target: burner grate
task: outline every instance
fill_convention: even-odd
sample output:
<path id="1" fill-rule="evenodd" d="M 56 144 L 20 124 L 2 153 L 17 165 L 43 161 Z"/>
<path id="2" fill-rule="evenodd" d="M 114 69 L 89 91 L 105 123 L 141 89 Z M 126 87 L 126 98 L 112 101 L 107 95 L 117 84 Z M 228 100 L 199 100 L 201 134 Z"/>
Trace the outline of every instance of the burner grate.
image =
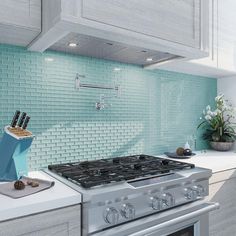
<path id="1" fill-rule="evenodd" d="M 60 175 L 65 178 L 73 181 L 85 188 L 89 188 L 101 185 L 104 185 L 116 182 L 124 181 L 150 176 L 157 175 L 162 175 L 166 173 L 170 173 L 171 171 L 194 168 L 195 165 L 162 158 L 145 155 L 133 155 L 135 156 L 130 156 L 113 158 L 90 161 L 78 162 L 62 164 L 53 165 L 49 165 L 48 169 Z"/>

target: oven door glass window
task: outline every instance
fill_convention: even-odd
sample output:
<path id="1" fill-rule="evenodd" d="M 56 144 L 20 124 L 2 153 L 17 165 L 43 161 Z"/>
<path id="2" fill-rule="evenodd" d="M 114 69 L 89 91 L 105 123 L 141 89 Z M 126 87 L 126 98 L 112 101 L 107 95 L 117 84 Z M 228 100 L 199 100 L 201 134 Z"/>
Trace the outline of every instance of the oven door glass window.
<path id="1" fill-rule="evenodd" d="M 183 230 L 178 230 L 180 231 L 167 235 L 170 236 L 194 236 L 194 226 L 190 226 L 190 227 L 182 229 Z"/>

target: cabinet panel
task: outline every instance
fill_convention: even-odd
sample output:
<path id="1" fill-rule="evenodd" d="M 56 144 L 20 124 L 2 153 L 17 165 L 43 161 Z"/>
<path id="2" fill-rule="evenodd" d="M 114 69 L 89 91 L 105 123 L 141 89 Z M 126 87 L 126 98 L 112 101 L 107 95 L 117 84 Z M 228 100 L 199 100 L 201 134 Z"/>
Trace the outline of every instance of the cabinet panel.
<path id="1" fill-rule="evenodd" d="M 41 25 L 41 1 L 39 0 L 1 0 L 0 3 L 0 23 L 5 24 L 13 25 L 16 26 L 20 26 L 28 28 L 32 28 L 39 29 L 40 31 Z"/>
<path id="2" fill-rule="evenodd" d="M 63 236 L 80 236 L 81 232 L 81 217 L 80 206 L 78 205 L 76 206 L 68 207 L 60 209 L 42 213 L 28 216 L 0 223 L 0 235 L 3 236 Z"/>
<path id="3" fill-rule="evenodd" d="M 223 69 L 236 71 L 236 26 L 235 28 L 236 20 L 235 12 L 236 10 L 236 1 L 234 0 L 223 0 L 225 1 L 218 0 L 218 67 Z"/>
<path id="4" fill-rule="evenodd" d="M 228 180 L 213 184 L 210 185 L 210 189 L 209 196 L 207 200 L 217 202 L 221 203 L 220 204 L 220 209 L 211 213 L 210 214 L 210 236 L 217 236 L 236 235 L 236 207 L 235 203 L 236 197 L 236 178 L 233 178 Z"/>
<path id="5" fill-rule="evenodd" d="M 87 19 L 121 28 L 143 34 L 175 42 L 200 49 L 200 5 L 201 7 L 200 0 L 158 0 L 160 1 L 152 0 L 131 0 L 127 1 L 119 0 L 82 0 L 82 17 Z"/>

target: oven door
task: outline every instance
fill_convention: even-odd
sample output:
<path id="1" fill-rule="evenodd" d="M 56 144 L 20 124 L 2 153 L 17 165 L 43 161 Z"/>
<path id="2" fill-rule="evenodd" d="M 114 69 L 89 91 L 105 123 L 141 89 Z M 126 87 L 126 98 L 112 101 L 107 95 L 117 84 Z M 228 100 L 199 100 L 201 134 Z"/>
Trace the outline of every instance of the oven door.
<path id="1" fill-rule="evenodd" d="M 209 236 L 209 212 L 215 210 L 219 208 L 219 203 L 208 203 L 200 201 L 174 208 L 161 213 L 154 214 L 137 220 L 104 230 L 91 235 L 95 236 Z"/>

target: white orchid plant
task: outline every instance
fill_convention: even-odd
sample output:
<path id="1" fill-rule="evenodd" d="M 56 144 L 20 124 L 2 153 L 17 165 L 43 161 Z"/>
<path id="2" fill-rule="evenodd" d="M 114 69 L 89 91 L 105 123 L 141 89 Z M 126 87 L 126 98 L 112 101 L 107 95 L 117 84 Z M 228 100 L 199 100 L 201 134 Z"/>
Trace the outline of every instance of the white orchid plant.
<path id="1" fill-rule="evenodd" d="M 203 111 L 203 117 L 199 118 L 203 121 L 199 124 L 198 128 L 202 127 L 206 130 L 203 134 L 203 139 L 210 141 L 219 142 L 232 142 L 236 140 L 235 125 L 236 124 L 231 121 L 236 118 L 235 117 L 234 115 L 236 110 L 235 109 L 228 101 L 224 99 L 224 95 L 222 94 L 215 98 L 216 108 L 213 112 L 209 104 Z"/>

